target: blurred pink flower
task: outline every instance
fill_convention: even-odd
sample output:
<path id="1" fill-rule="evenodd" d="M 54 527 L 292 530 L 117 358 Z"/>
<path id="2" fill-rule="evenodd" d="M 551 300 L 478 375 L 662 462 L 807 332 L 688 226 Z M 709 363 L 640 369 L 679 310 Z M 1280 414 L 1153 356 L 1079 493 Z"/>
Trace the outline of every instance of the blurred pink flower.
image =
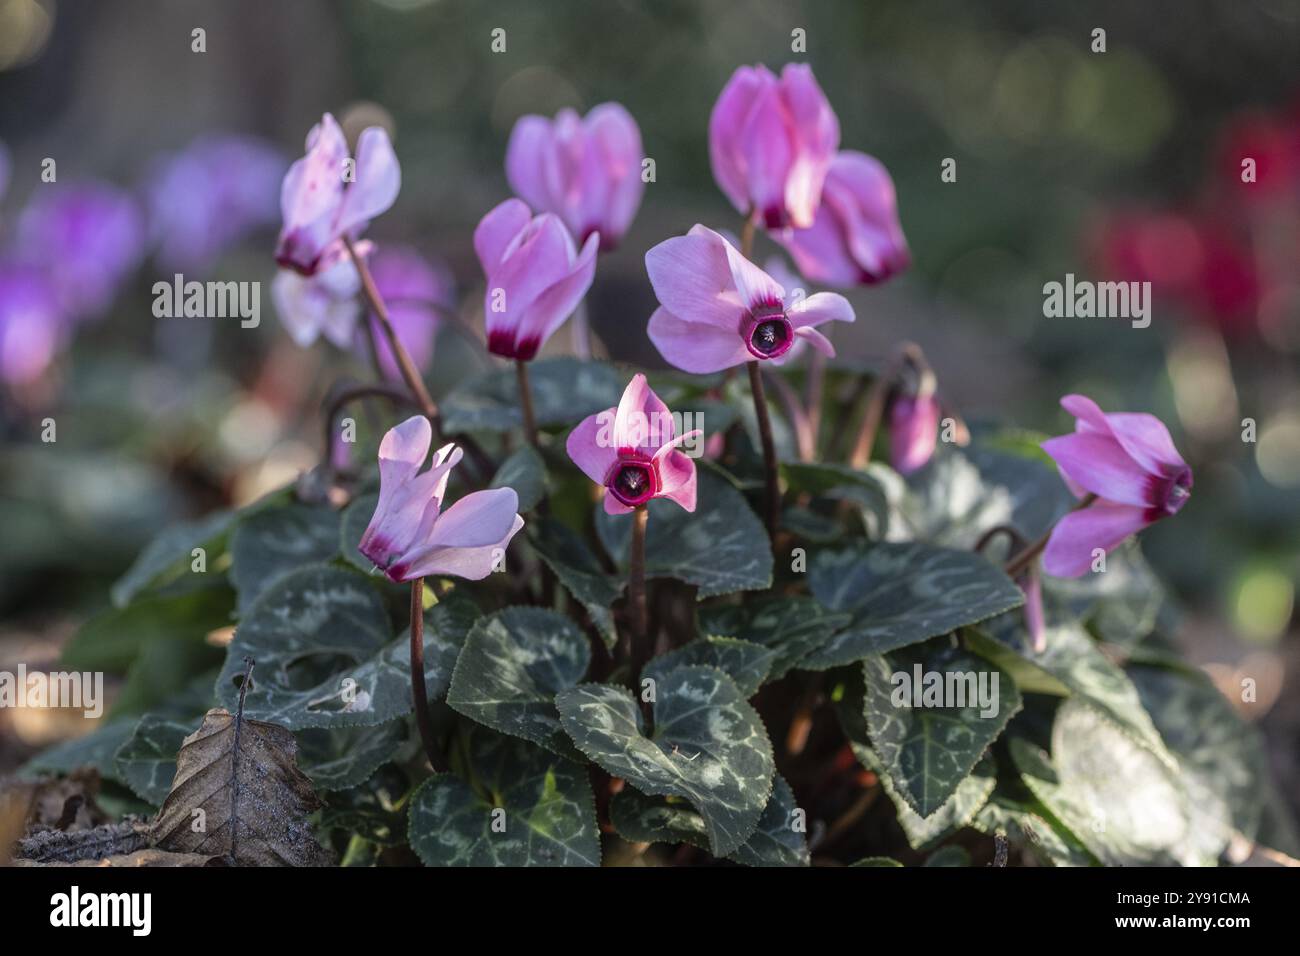
<path id="1" fill-rule="evenodd" d="M 763 65 L 737 68 L 714 105 L 709 124 L 709 153 L 715 180 L 738 211 L 747 216 L 757 213 L 768 229 L 812 227 L 822 194 L 823 183 L 840 140 L 839 122 L 807 64 L 786 64 L 779 79 Z"/>
<path id="2" fill-rule="evenodd" d="M 150 224 L 157 260 L 164 268 L 182 272 L 198 272 L 211 268 L 222 253 L 257 229 L 274 224 L 276 191 L 285 174 L 286 160 L 277 150 L 258 138 L 240 135 L 208 135 L 197 138 L 178 153 L 156 158 L 149 173 L 147 189 Z"/>
<path id="3" fill-rule="evenodd" d="M 373 280 L 386 305 L 394 331 L 418 369 L 426 372 L 432 363 L 437 331 L 441 323 L 441 310 L 452 308 L 454 284 L 449 271 L 443 264 L 430 262 L 414 249 L 406 246 L 386 246 L 375 253 L 369 264 Z M 376 315 L 368 311 L 367 320 L 371 325 L 372 340 L 378 344 L 378 360 L 382 371 L 389 379 L 401 380 L 401 374 Z M 366 331 L 362 326 L 355 333 L 357 348 L 367 355 L 371 346 L 364 338 Z"/>
<path id="4" fill-rule="evenodd" d="M 487 280 L 485 311 L 489 351 L 502 357 L 529 361 L 578 306 L 594 278 L 599 235 L 592 232 L 578 251 L 570 234 L 556 215 L 548 212 L 534 217 L 525 202 L 510 198 L 485 215 L 474 233 L 474 246 Z"/>
<path id="5" fill-rule="evenodd" d="M 714 372 L 752 360 L 773 360 L 785 355 L 799 338 L 831 357 L 835 354 L 832 344 L 815 327 L 831 320 L 853 322 L 854 312 L 845 298 L 835 293 L 819 293 L 787 304 L 785 289 L 712 230 L 698 224 L 685 236 L 670 238 L 647 251 L 646 264 L 652 286 L 661 305 L 650 318 L 647 333 L 667 362 L 692 374 Z"/>
<path id="6" fill-rule="evenodd" d="M 931 391 L 928 395 L 900 396 L 892 402 L 890 412 L 890 436 L 891 466 L 902 475 L 911 474 L 925 465 L 933 455 L 937 444 L 937 436 L 940 417 L 940 406 L 936 395 Z"/>
<path id="7" fill-rule="evenodd" d="M 309 276 L 347 256 L 343 237 L 356 238 L 364 231 L 370 220 L 392 206 L 400 190 L 401 169 L 386 131 L 380 127 L 368 127 L 359 136 L 355 164 L 348 163 L 350 153 L 342 131 L 331 114 L 325 113 L 321 122 L 312 128 L 306 140 L 306 155 L 292 164 L 282 183 L 281 196 L 283 224 L 276 250 L 277 264 Z"/>
<path id="8" fill-rule="evenodd" d="M 1029 634 L 1031 649 L 1038 654 L 1046 650 L 1046 629 L 1040 577 L 1036 567 L 1032 567 L 1017 578 L 1017 582 L 1025 596 L 1024 613 L 1026 628 Z"/>
<path id="9" fill-rule="evenodd" d="M 667 407 L 649 387 L 644 374 L 636 374 L 629 383 L 618 406 L 590 416 L 583 420 L 568 437 L 565 447 L 571 459 L 591 480 L 605 487 L 604 506 L 608 514 L 624 514 L 655 498 L 668 498 L 692 513 L 696 505 L 696 470 L 694 461 L 679 449 L 682 444 L 703 436 L 699 429 L 675 437 L 675 423 Z"/>
<path id="10" fill-rule="evenodd" d="M 443 512 L 442 505 L 450 472 L 464 452 L 450 443 L 435 452 L 431 469 L 421 472 L 430 450 L 432 430 L 427 418 L 415 415 L 386 433 L 379 448 L 380 491 L 375 513 L 360 542 L 358 550 L 396 583 L 432 575 L 451 575 L 472 580 L 486 578 L 524 522 L 517 513 L 518 499 L 516 492 L 508 487 L 469 493 Z"/>
<path id="11" fill-rule="evenodd" d="M 583 119 L 572 109 L 561 110 L 552 121 L 537 115 L 522 116 L 514 126 L 507 149 L 506 172 L 511 188 L 535 210 L 557 214 L 580 243 L 599 232 L 601 249 L 613 249 L 627 232 L 645 191 L 640 169 L 643 158 L 642 140 L 635 119 L 618 103 L 603 103 L 591 109 Z"/>
<path id="12" fill-rule="evenodd" d="M 39 187 L 18 220 L 15 248 L 17 257 L 45 272 L 56 290 L 60 304 L 69 317 L 78 320 L 99 318 L 108 310 L 123 284 L 144 256 L 145 221 L 129 193 L 108 184 L 88 181 L 65 186 L 54 184 Z"/>
<path id="13" fill-rule="evenodd" d="M 330 264 L 309 275 L 287 270 L 280 270 L 272 282 L 271 295 L 278 315 L 295 344 L 305 348 L 313 344 L 321 335 L 339 348 L 350 348 L 354 344 L 363 308 L 359 296 L 361 289 L 360 277 L 350 257 L 333 258 Z M 373 250 L 373 243 L 362 241 L 356 244 L 357 253 L 365 259 Z"/>
<path id="14" fill-rule="evenodd" d="M 55 289 L 43 273 L 35 268 L 12 262 L 0 262 L 0 379 L 12 385 L 25 385 L 41 378 L 69 337 L 68 323 L 59 305 Z"/>
<path id="15" fill-rule="evenodd" d="M 1153 415 L 1142 413 L 1103 413 L 1093 401 L 1081 395 L 1068 395 L 1061 399 L 1061 406 L 1076 417 L 1076 432 L 1044 441 L 1041 447 L 1054 459 L 1072 493 L 1081 498 L 1088 492 L 1096 496 L 1095 502 L 1062 518 L 1053 529 L 1043 557 L 1044 570 L 1057 577 L 1077 577 L 1089 570 L 1095 548 L 1109 552 L 1129 536 L 1160 519 L 1178 512 L 1189 499 L 1193 472 L 1176 450 L 1166 427 Z"/>
<path id="16" fill-rule="evenodd" d="M 910 264 L 910 255 L 899 219 L 894 185 L 885 167 L 875 158 L 859 152 L 842 151 L 837 153 L 829 168 L 815 220 L 810 227 L 774 233 L 772 237 L 787 249 L 802 274 L 813 281 L 839 287 L 880 282 L 906 269 Z"/>

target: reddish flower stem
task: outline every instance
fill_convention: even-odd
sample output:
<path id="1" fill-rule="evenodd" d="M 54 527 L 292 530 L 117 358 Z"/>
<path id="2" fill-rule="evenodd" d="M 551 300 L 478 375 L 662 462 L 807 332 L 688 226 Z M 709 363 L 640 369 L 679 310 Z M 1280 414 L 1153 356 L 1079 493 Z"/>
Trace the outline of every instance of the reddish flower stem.
<path id="1" fill-rule="evenodd" d="M 528 373 L 527 368 L 527 363 L 522 360 L 516 359 L 515 364 L 521 410 L 524 422 L 525 435 L 529 443 L 536 448 L 539 447 L 538 432 L 535 419 Z"/>
<path id="2" fill-rule="evenodd" d="M 637 680 L 644 662 L 649 659 L 648 636 L 648 615 L 646 589 L 645 543 L 648 520 L 648 509 L 643 505 L 634 509 L 629 570 L 628 592 L 631 615 L 631 637 L 629 651 L 629 661 L 632 679 Z"/>
<path id="3" fill-rule="evenodd" d="M 759 362 L 752 359 L 748 364 L 749 377 L 756 417 L 760 435 L 765 467 L 766 500 L 765 519 L 769 536 L 774 538 L 779 521 L 780 493 L 778 463 Z"/>
<path id="4" fill-rule="evenodd" d="M 1049 540 L 1053 529 L 1049 529 L 1038 539 L 1019 552 L 1005 565 L 1004 570 L 1009 577 L 1015 578 L 1027 568 L 1031 562 L 1037 558 L 1045 548 Z M 1073 510 L 1077 511 L 1090 505 L 1098 498 L 1095 494 L 1090 493 L 1078 501 Z"/>
<path id="5" fill-rule="evenodd" d="M 448 768 L 435 737 L 428 702 L 424 671 L 423 646 L 423 578 L 417 577 L 411 581 L 410 632 L 410 660 L 412 693 L 415 716 L 426 755 L 435 773 L 444 773 Z"/>

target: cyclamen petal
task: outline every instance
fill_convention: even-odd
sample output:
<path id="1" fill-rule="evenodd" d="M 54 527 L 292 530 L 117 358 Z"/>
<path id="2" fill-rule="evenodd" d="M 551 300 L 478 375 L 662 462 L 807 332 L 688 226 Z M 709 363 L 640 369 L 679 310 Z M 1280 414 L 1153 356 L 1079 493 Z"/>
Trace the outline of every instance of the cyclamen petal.
<path id="1" fill-rule="evenodd" d="M 674 438 L 671 413 L 646 382 L 644 375 L 636 374 L 629 383 L 618 406 L 590 416 L 571 432 L 565 444 L 569 456 L 587 476 L 605 488 L 604 508 L 608 514 L 624 514 L 656 498 L 670 498 L 688 511 L 694 511 L 696 499 L 696 473 L 694 460 L 680 450 L 680 446 L 701 436 L 698 430 Z"/>
<path id="2" fill-rule="evenodd" d="M 1099 501 L 1081 510 L 1070 513 L 1061 519 L 1053 529 L 1043 555 L 1043 568 L 1049 574 L 1059 577 L 1078 577 L 1089 571 L 1095 558 L 1094 550 L 1099 549 L 1108 553 L 1130 536 L 1151 523 L 1141 507 Z"/>
<path id="3" fill-rule="evenodd" d="M 414 416 L 389 431 L 381 442 L 379 455 L 380 493 L 376 509 L 358 549 L 393 581 L 407 581 L 430 574 L 449 574 L 475 579 L 486 576 L 508 542 L 524 523 L 517 513 L 518 498 L 513 489 L 505 488 L 469 494 L 444 511 L 441 507 L 450 472 L 464 453 L 450 443 L 437 451 L 432 468 L 422 471 L 433 433 L 426 418 Z"/>
<path id="4" fill-rule="evenodd" d="M 908 475 L 923 467 L 933 455 L 937 444 L 940 415 L 940 407 L 936 396 L 932 392 L 926 395 L 902 396 L 893 401 L 890 411 L 890 455 L 892 467 L 901 474 Z"/>
<path id="5" fill-rule="evenodd" d="M 578 306 L 594 278 L 598 234 L 591 234 L 580 252 L 558 218 L 548 212 L 531 218 L 525 205 L 518 200 L 507 200 L 485 215 L 475 232 L 475 247 L 487 278 L 484 302 L 489 351 L 507 358 L 530 361 Z"/>
<path id="6" fill-rule="evenodd" d="M 794 289 L 788 291 L 767 273 L 741 255 L 724 236 L 698 224 L 686 236 L 670 238 L 646 252 L 646 263 L 652 286 L 663 307 L 651 316 L 647 334 L 667 361 L 685 371 L 699 373 L 716 371 L 754 360 L 782 360 L 800 338 L 827 354 L 835 354 L 828 340 L 811 327 L 830 320 L 854 321 L 853 309 L 843 297 L 827 292 L 804 298 Z"/>

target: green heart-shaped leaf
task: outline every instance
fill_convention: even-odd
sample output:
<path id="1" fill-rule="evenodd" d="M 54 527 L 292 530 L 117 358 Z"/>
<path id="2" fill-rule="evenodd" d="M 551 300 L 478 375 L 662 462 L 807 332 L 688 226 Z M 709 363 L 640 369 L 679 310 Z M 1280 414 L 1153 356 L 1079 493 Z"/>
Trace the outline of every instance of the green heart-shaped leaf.
<path id="1" fill-rule="evenodd" d="M 809 585 L 814 595 L 828 610 L 852 612 L 853 621 L 802 660 L 800 667 L 822 670 L 927 640 L 1006 611 L 1023 603 L 1023 593 L 999 568 L 977 554 L 917 544 L 860 544 L 849 549 L 818 552 L 809 571 Z"/>
<path id="2" fill-rule="evenodd" d="M 347 789 L 363 783 L 381 766 L 391 760 L 407 738 L 406 721 L 395 720 L 384 724 L 359 727 L 309 728 L 298 731 L 296 735 L 299 744 L 298 763 L 318 791 Z"/>
<path id="3" fill-rule="evenodd" d="M 288 573 L 306 565 L 331 560 L 339 548 L 341 514 L 329 508 L 293 502 L 282 507 L 264 509 L 242 520 L 233 533 L 231 541 L 232 564 L 230 576 L 238 595 L 238 609 L 242 616 L 256 598 Z"/>
<path id="4" fill-rule="evenodd" d="M 772 747 L 760 718 L 731 678 L 714 668 L 687 665 L 665 674 L 656 682 L 653 733 L 647 737 L 643 714 L 632 696 L 624 688 L 587 683 L 556 696 L 563 726 L 580 750 L 606 770 L 648 794 L 683 797 L 703 815 L 711 853 L 718 857 L 730 854 L 753 834 L 770 795 L 774 770 Z"/>
<path id="5" fill-rule="evenodd" d="M 1097 861 L 1076 836 L 1058 821 L 1051 818 L 1051 813 L 1035 799 L 1017 801 L 995 794 L 970 823 L 973 828 L 990 835 L 1000 833 L 1009 840 L 1027 848 L 1040 860 L 1053 866 L 1072 867 L 1096 865 Z"/>
<path id="6" fill-rule="evenodd" d="M 309 727 L 371 726 L 385 723 L 412 712 L 409 666 L 409 631 L 394 641 L 382 598 L 366 577 L 345 567 L 317 565 L 293 571 L 267 590 L 252 606 L 236 632 L 217 684 L 217 697 L 231 713 L 238 702 L 238 678 L 243 675 L 246 655 L 256 660 L 252 685 L 245 698 L 245 715 L 297 730 Z M 424 612 L 424 657 L 426 686 L 430 699 L 440 698 L 446 690 L 459 650 L 479 611 L 467 599 L 453 594 Z"/>
<path id="7" fill-rule="evenodd" d="M 123 608 L 142 592 L 156 588 L 190 570 L 193 562 L 193 549 L 200 547 L 205 550 L 205 564 L 215 561 L 223 550 L 228 533 L 239 516 L 233 511 L 219 511 L 196 521 L 172 525 L 150 541 L 123 576 L 113 585 L 110 593 L 114 607 Z"/>
<path id="8" fill-rule="evenodd" d="M 517 510 L 523 513 L 533 508 L 546 495 L 546 471 L 545 464 L 541 456 L 531 445 L 525 444 L 508 456 L 499 467 L 490 484 L 491 488 L 509 487 L 516 491 L 519 500 Z"/>
<path id="9" fill-rule="evenodd" d="M 555 704 L 555 694 L 578 685 L 590 664 L 590 641 L 568 617 L 543 608 L 513 607 L 480 619 L 469 633 L 457 661 L 448 693 L 447 704 L 458 712 L 486 726 L 540 744 L 558 754 L 578 757 L 564 731 Z"/>
<path id="10" fill-rule="evenodd" d="M 131 734 L 116 752 L 114 762 L 118 777 L 141 799 L 155 807 L 161 806 L 170 791 L 176 771 L 177 755 L 186 736 L 193 732 L 201 721 L 186 722 L 154 715 L 146 715 L 139 720 Z"/>
<path id="11" fill-rule="evenodd" d="M 865 719 L 873 748 L 899 793 L 922 818 L 930 816 L 948 800 L 1023 703 L 1012 678 L 988 662 L 940 640 L 882 655 L 871 655 L 863 662 Z"/>
<path id="12" fill-rule="evenodd" d="M 597 559 L 579 536 L 561 523 L 544 517 L 540 523 L 536 523 L 529 539 L 540 557 L 555 574 L 561 584 L 584 606 L 609 649 L 614 647 L 617 637 L 611 605 L 622 593 L 623 583 L 605 572 Z"/>
<path id="13" fill-rule="evenodd" d="M 778 680 L 795 667 L 808 653 L 825 645 L 835 632 L 851 622 L 852 614 L 827 610 L 814 599 L 806 596 L 761 598 L 738 605 L 721 605 L 699 610 L 700 629 L 702 633 L 730 636 L 770 648 L 775 652 L 768 676 L 768 680 Z"/>
<path id="14" fill-rule="evenodd" d="M 771 648 L 730 637 L 704 636 L 652 659 L 645 667 L 643 675 L 659 680 L 663 675 L 679 666 L 702 665 L 715 667 L 729 675 L 747 698 L 753 696 L 763 684 L 776 654 Z"/>
<path id="15" fill-rule="evenodd" d="M 646 539 L 646 572 L 649 577 L 674 577 L 699 587 L 698 598 L 749 590 L 764 589 L 771 585 L 773 561 L 769 541 L 760 521 L 736 489 L 706 468 L 697 469 L 697 509 L 689 514 L 674 502 L 662 498 L 650 502 Z M 631 515 L 610 516 L 598 505 L 596 511 L 596 529 L 604 548 L 625 569 L 631 538 Z"/>
<path id="16" fill-rule="evenodd" d="M 481 731 L 474 734 L 467 749 L 471 782 L 448 773 L 432 776 L 417 789 L 410 801 L 409 830 L 411 848 L 427 866 L 599 866 L 600 846 L 593 799 L 586 768 L 520 739 Z"/>
<path id="17" fill-rule="evenodd" d="M 648 796 L 631 787 L 626 787 L 611 799 L 610 809 L 611 819 L 618 833 L 630 842 L 687 843 L 705 850 L 709 848 L 706 825 L 702 815 L 686 802 L 678 798 Z M 778 774 L 774 779 L 773 792 L 754 832 L 749 839 L 729 855 L 728 859 L 750 866 L 809 866 L 809 852 L 794 796 L 789 784 Z"/>

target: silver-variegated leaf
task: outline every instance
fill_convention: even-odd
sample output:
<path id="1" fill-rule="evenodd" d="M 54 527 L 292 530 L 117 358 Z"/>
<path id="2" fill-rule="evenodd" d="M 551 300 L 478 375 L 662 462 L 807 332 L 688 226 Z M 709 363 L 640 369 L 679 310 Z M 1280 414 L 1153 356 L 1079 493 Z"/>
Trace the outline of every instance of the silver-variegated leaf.
<path id="1" fill-rule="evenodd" d="M 701 609 L 699 613 L 701 633 L 730 636 L 767 647 L 775 652 L 767 680 L 777 680 L 796 667 L 805 656 L 827 644 L 836 632 L 851 622 L 852 614 L 828 610 L 814 599 L 806 596 L 783 597 L 759 599 L 744 604 L 715 606 Z"/>
<path id="2" fill-rule="evenodd" d="M 746 698 L 752 697 L 765 681 L 776 652 L 765 646 L 734 638 L 709 635 L 701 637 L 652 659 L 643 670 L 643 677 L 658 678 L 677 667 L 687 665 L 702 665 L 715 667 L 732 677 Z"/>

